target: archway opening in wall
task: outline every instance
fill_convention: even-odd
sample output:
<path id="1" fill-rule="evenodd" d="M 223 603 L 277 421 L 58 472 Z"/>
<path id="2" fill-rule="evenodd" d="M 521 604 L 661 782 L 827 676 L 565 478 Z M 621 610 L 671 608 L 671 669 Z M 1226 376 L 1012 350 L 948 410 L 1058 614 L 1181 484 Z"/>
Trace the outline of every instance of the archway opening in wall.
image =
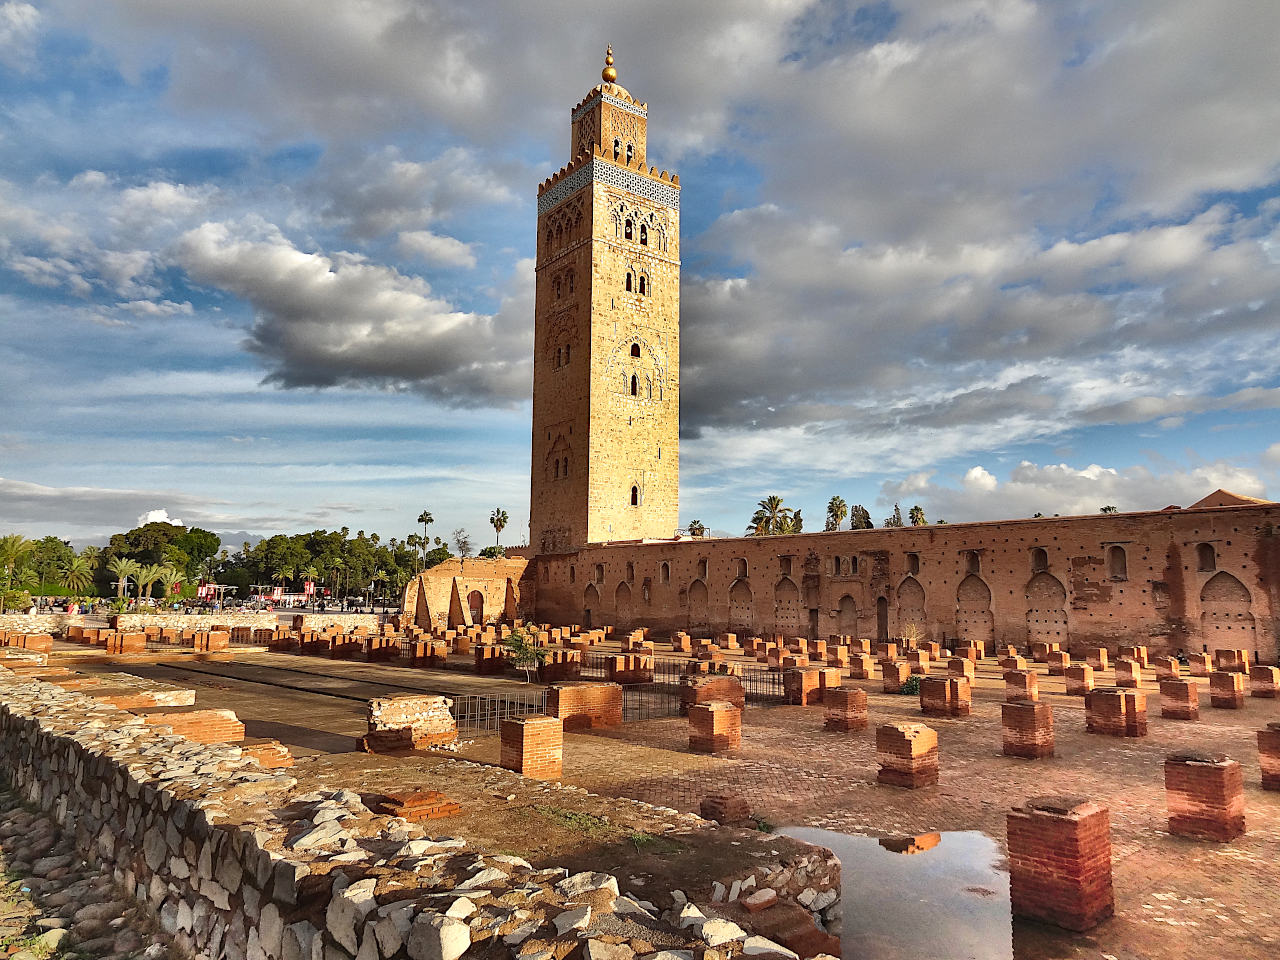
<path id="1" fill-rule="evenodd" d="M 483 624 L 484 596 L 482 592 L 478 590 L 473 590 L 468 595 L 468 604 L 473 624 Z"/>
<path id="2" fill-rule="evenodd" d="M 1108 551 L 1108 572 L 1111 579 L 1118 580 L 1127 580 L 1127 557 L 1124 548 L 1118 545 L 1112 545 Z"/>
<path id="3" fill-rule="evenodd" d="M 1202 572 L 1207 572 L 1216 570 L 1216 551 L 1212 544 L 1206 543 L 1202 543 L 1197 546 L 1197 560 L 1198 570 Z"/>
<path id="4" fill-rule="evenodd" d="M 701 580 L 695 580 L 688 588 L 689 625 L 690 629 L 705 629 L 709 623 L 709 593 L 706 584 Z"/>
<path id="5" fill-rule="evenodd" d="M 749 583 L 744 579 L 737 579 L 730 588 L 729 595 L 729 631 L 750 631 L 753 627 L 754 622 L 753 609 L 753 596 Z"/>
<path id="6" fill-rule="evenodd" d="M 957 590 L 956 621 L 957 635 L 961 641 L 978 647 L 984 654 L 989 653 L 994 634 L 994 627 L 990 589 L 979 576 L 971 574 L 962 581 Z"/>
<path id="7" fill-rule="evenodd" d="M 784 576 L 776 585 L 774 590 L 775 612 L 775 630 L 787 637 L 800 637 L 804 626 L 806 616 L 802 609 L 799 589 L 794 581 Z"/>
<path id="8" fill-rule="evenodd" d="M 909 625 L 913 625 L 922 637 L 930 635 L 926 624 L 925 594 L 923 588 L 915 577 L 909 575 L 899 586 L 897 592 L 899 634 L 903 634 Z"/>
<path id="9" fill-rule="evenodd" d="M 1255 659 L 1275 660 L 1277 651 L 1273 649 L 1264 651 L 1260 650 L 1255 619 L 1251 611 L 1251 594 L 1247 587 L 1238 579 L 1225 571 L 1219 571 L 1205 583 L 1200 595 L 1202 640 L 1207 649 L 1225 648 L 1249 650 L 1255 654 Z"/>
<path id="10" fill-rule="evenodd" d="M 877 639 L 882 640 L 887 640 L 889 635 L 888 626 L 888 601 L 886 597 L 881 596 L 876 600 L 877 618 Z"/>
<path id="11" fill-rule="evenodd" d="M 1046 572 L 1041 572 L 1034 575 L 1028 582 L 1025 589 L 1027 636 L 1028 643 L 1038 641 L 1061 642 L 1065 650 L 1068 640 L 1065 587 L 1057 578 Z"/>
<path id="12" fill-rule="evenodd" d="M 583 607 L 583 625 L 590 627 L 592 623 L 592 611 L 599 608 L 600 600 L 599 592 L 594 584 L 589 584 L 584 592 Z"/>
<path id="13" fill-rule="evenodd" d="M 616 618 L 620 626 L 629 623 L 633 619 L 632 598 L 632 592 L 628 583 L 624 581 L 619 584 L 615 592 L 615 610 Z"/>
<path id="14" fill-rule="evenodd" d="M 846 594 L 840 598 L 837 611 L 837 631 L 839 635 L 846 636 L 856 639 L 858 635 L 858 618 L 857 605 L 853 596 Z"/>
<path id="15" fill-rule="evenodd" d="M 1031 551 L 1031 569 L 1033 573 L 1047 571 L 1048 567 L 1048 557 L 1047 552 L 1044 548 L 1036 547 Z"/>

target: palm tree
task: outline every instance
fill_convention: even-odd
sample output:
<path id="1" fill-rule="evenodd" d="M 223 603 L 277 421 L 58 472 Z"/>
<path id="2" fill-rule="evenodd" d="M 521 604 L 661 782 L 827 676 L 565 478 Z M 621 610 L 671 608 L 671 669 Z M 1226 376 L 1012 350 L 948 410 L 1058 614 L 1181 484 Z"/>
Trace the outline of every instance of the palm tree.
<path id="1" fill-rule="evenodd" d="M 911 526 L 919 526 L 928 525 L 923 508 L 918 504 L 912 506 L 908 512 L 908 518 Z"/>
<path id="2" fill-rule="evenodd" d="M 379 568 L 374 571 L 371 577 L 372 584 L 376 587 L 377 584 L 386 582 L 390 579 L 384 569 Z"/>
<path id="3" fill-rule="evenodd" d="M 117 598 L 124 598 L 129 585 L 129 578 L 136 576 L 140 568 L 138 562 L 125 557 L 114 557 L 107 564 L 108 570 L 116 576 Z"/>
<path id="4" fill-rule="evenodd" d="M 1113 514 L 1118 513 L 1118 508 L 1113 505 L 1107 505 L 1100 508 L 1100 512 L 1104 514 Z"/>
<path id="5" fill-rule="evenodd" d="M 185 578 L 183 572 L 170 565 L 166 564 L 161 569 L 161 574 L 160 581 L 164 587 L 166 597 L 172 597 L 180 592 L 182 584 Z"/>
<path id="6" fill-rule="evenodd" d="M 490 524 L 495 528 L 496 534 L 495 545 L 500 545 L 500 534 L 507 524 L 509 518 L 507 512 L 500 508 L 495 508 L 491 514 L 489 520 Z"/>
<path id="7" fill-rule="evenodd" d="M 144 590 L 146 599 L 150 599 L 151 591 L 153 584 L 162 579 L 165 572 L 163 566 L 156 564 L 148 564 L 140 567 L 136 575 L 139 600 L 144 597 Z"/>
<path id="8" fill-rule="evenodd" d="M 81 551 L 80 555 L 86 562 L 91 573 L 95 571 L 98 565 L 102 551 L 101 547 L 93 545 L 87 545 Z"/>
<path id="9" fill-rule="evenodd" d="M 691 520 L 688 526 L 688 534 L 692 537 L 702 537 L 706 535 L 706 526 L 699 520 Z"/>
<path id="10" fill-rule="evenodd" d="M 783 499 L 776 495 L 771 495 L 758 502 L 758 506 L 745 533 L 751 536 L 767 536 L 790 532 L 793 510 L 783 506 Z"/>
<path id="11" fill-rule="evenodd" d="M 64 564 L 59 572 L 59 582 L 63 587 L 76 594 L 82 593 L 93 578 L 88 560 L 82 555 L 69 558 Z"/>
<path id="12" fill-rule="evenodd" d="M 424 564 L 425 566 L 426 552 L 425 542 L 430 538 L 427 532 L 427 527 L 435 521 L 430 511 L 424 509 L 419 515 L 416 522 L 423 525 L 423 538 L 424 542 L 423 553 Z"/>
<path id="13" fill-rule="evenodd" d="M 848 513 L 847 503 L 839 495 L 831 497 L 827 507 L 826 531 L 832 531 L 839 530 Z"/>
<path id="14" fill-rule="evenodd" d="M 13 588 L 15 575 L 24 561 L 34 551 L 35 543 L 18 534 L 10 534 L 0 538 L 0 572 L 3 576 L 3 584 L 0 588 L 0 613 L 4 612 L 4 595 Z"/>

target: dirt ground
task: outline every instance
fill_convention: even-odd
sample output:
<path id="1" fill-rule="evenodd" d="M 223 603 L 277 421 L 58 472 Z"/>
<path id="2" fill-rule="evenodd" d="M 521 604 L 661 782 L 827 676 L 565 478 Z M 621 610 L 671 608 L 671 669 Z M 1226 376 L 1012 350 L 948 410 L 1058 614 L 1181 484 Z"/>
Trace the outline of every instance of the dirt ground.
<path id="1" fill-rule="evenodd" d="M 821 707 L 748 707 L 744 715 L 742 751 L 726 758 L 689 754 L 687 722 L 677 717 L 647 720 L 604 731 L 565 736 L 564 781 L 608 797 L 631 798 L 695 813 L 704 794 L 724 788 L 739 791 L 766 825 L 807 825 L 876 836 L 921 834 L 949 830 L 981 830 L 1004 844 L 1006 811 L 1034 795 L 1063 794 L 1092 798 L 1110 808 L 1117 916 L 1083 937 L 1023 922 L 1013 925 L 1018 957 L 1164 958 L 1271 957 L 1276 952 L 1280 870 L 1280 794 L 1260 790 L 1255 732 L 1280 716 L 1280 701 L 1248 698 L 1242 711 L 1212 709 L 1204 679 L 1199 722 L 1161 720 L 1156 684 L 1147 681 L 1149 736 L 1124 740 L 1085 733 L 1082 700 L 1065 696 L 1064 682 L 1038 667 L 1041 699 L 1054 707 L 1057 752 L 1053 759 L 1027 760 L 1003 757 L 1000 716 L 1004 685 L 993 662 L 980 667 L 971 716 L 961 719 L 922 718 L 915 697 L 882 694 L 879 682 L 847 682 L 867 689 L 872 723 L 867 731 L 845 734 L 824 731 Z M 468 814 L 455 828 L 488 845 L 536 860 L 624 872 L 648 884 L 690 882 L 718 864 L 716 851 L 682 836 L 635 841 L 634 834 L 649 835 L 642 819 L 617 816 L 622 806 L 558 791 L 554 801 L 507 786 L 520 780 L 511 774 L 429 758 L 382 758 L 353 753 L 355 737 L 364 731 L 363 699 L 387 695 L 391 684 L 448 692 L 527 688 L 517 681 L 271 654 L 182 667 L 136 664 L 122 669 L 197 688 L 199 706 L 231 706 L 245 721 L 251 736 L 275 736 L 309 759 L 297 769 L 337 784 L 353 777 L 371 788 L 426 783 L 464 802 Z M 1166 753 L 1189 747 L 1225 752 L 1245 767 L 1247 835 L 1229 844 L 1196 842 L 1168 835 L 1162 767 Z M 877 785 L 873 727 L 893 721 L 926 722 L 938 731 L 942 771 L 938 786 L 913 791 Z M 472 735 L 460 755 L 484 763 L 497 761 L 496 737 Z"/>

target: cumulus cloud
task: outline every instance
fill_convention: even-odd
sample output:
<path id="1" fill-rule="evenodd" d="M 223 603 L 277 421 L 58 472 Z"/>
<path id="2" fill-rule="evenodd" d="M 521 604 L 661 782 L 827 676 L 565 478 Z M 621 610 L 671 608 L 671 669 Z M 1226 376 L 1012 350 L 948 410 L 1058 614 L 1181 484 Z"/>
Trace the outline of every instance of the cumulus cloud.
<path id="1" fill-rule="evenodd" d="M 895 502 L 923 504 L 931 520 L 962 521 L 1028 517 L 1038 512 L 1048 516 L 1095 514 L 1105 505 L 1114 505 L 1122 511 L 1157 510 L 1172 504 L 1187 506 L 1220 487 L 1247 496 L 1266 497 L 1266 486 L 1254 470 L 1222 461 L 1181 469 L 1157 471 L 1139 465 L 1121 469 L 1093 464 L 1080 468 L 1063 463 L 1039 465 L 1024 460 L 1011 470 L 1006 480 L 1001 481 L 979 464 L 969 469 L 957 484 L 935 481 L 931 473 L 882 484 L 878 503 L 889 505 Z"/>
<path id="2" fill-rule="evenodd" d="M 476 265 L 476 258 L 471 246 L 451 237 L 439 235 L 426 230 L 401 232 L 397 243 L 401 252 L 410 256 L 415 256 L 428 263 L 433 263 L 445 266 L 472 268 Z"/>
<path id="3" fill-rule="evenodd" d="M 185 526 L 182 520 L 170 517 L 166 509 L 162 508 L 156 508 L 148 511 L 138 517 L 135 526 L 142 526 L 148 523 L 167 523 L 176 526 Z"/>
<path id="4" fill-rule="evenodd" d="M 328 254 L 299 250 L 276 226 L 251 217 L 239 223 L 207 223 L 183 234 L 176 245 L 175 258 L 197 282 L 214 286 L 248 300 L 256 314 L 246 345 L 269 364 L 269 380 L 288 387 L 320 387 L 341 384 L 365 384 L 414 390 L 445 402 L 510 404 L 525 399 L 530 391 L 530 329 L 519 313 L 530 307 L 532 264 L 519 264 L 512 294 L 495 315 L 459 311 L 433 294 L 426 281 L 345 251 Z"/>

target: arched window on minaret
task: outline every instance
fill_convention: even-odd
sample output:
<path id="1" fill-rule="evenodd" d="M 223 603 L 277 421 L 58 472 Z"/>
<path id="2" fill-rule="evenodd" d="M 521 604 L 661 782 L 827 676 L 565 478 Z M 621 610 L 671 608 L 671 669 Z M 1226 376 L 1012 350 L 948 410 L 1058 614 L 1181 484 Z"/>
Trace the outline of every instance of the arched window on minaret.
<path id="1" fill-rule="evenodd" d="M 574 291 L 574 282 L 575 280 L 574 273 L 571 269 L 567 274 L 567 283 L 568 293 L 572 294 Z"/>
<path id="2" fill-rule="evenodd" d="M 641 355 L 640 345 L 638 343 L 632 343 L 630 350 L 630 355 L 635 358 L 639 358 Z"/>
<path id="3" fill-rule="evenodd" d="M 633 275 L 629 270 L 625 277 L 625 288 L 626 292 L 631 292 L 633 289 Z"/>
<path id="4" fill-rule="evenodd" d="M 613 145 L 613 158 L 615 161 L 619 159 L 621 154 L 622 144 L 621 140 L 619 138 L 615 138 Z"/>
<path id="5" fill-rule="evenodd" d="M 648 239 L 647 226 L 641 222 L 639 229 L 639 243 L 642 245 L 648 245 Z"/>
<path id="6" fill-rule="evenodd" d="M 634 145 L 629 141 L 626 145 L 626 161 L 629 165 L 632 161 L 634 156 Z"/>
<path id="7" fill-rule="evenodd" d="M 637 376 L 633 374 L 630 379 L 630 395 L 634 396 L 638 396 L 638 381 Z"/>
<path id="8" fill-rule="evenodd" d="M 633 223 L 631 219 L 627 218 L 624 224 L 624 239 L 630 240 L 633 239 Z"/>
<path id="9" fill-rule="evenodd" d="M 553 291 L 555 299 L 561 299 L 561 284 L 558 277 L 553 284 Z"/>
<path id="10" fill-rule="evenodd" d="M 644 275 L 640 275 L 638 283 L 638 291 L 641 296 L 646 295 L 647 289 L 647 279 Z"/>
<path id="11" fill-rule="evenodd" d="M 638 487 L 633 485 L 631 489 L 631 506 L 639 506 L 639 492 Z"/>

